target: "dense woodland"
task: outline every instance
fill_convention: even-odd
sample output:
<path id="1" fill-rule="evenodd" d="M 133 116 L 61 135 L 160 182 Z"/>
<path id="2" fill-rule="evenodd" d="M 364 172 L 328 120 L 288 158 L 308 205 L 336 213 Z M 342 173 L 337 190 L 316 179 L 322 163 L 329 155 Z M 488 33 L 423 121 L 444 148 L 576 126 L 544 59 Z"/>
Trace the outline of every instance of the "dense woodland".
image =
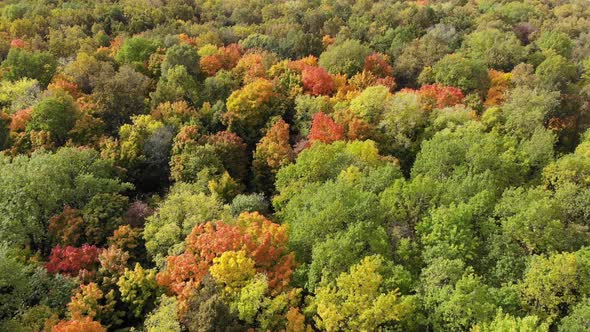
<path id="1" fill-rule="evenodd" d="M 590 331 L 590 2 L 585 0 L 451 0 L 447 1 L 353 0 L 5 0 L 0 7 L 0 331 L 98 332 L 103 331 L 446 331 L 505 332 Z"/>

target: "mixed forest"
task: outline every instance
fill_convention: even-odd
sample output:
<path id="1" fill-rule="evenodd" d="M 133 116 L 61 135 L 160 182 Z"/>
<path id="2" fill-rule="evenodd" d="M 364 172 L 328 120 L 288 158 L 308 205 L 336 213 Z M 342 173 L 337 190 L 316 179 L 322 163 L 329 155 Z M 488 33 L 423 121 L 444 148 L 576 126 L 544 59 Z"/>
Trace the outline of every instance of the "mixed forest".
<path id="1" fill-rule="evenodd" d="M 583 0 L 378 0 L 4 0 L 0 6 L 0 331 L 30 332 L 363 331 L 580 332 L 590 331 L 590 1 Z"/>

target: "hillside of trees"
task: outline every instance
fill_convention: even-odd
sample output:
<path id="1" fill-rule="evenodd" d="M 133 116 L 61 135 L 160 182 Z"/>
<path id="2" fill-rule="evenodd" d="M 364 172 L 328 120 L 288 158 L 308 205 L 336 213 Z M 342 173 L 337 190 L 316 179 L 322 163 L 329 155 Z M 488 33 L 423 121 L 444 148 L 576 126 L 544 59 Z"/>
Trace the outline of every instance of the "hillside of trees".
<path id="1" fill-rule="evenodd" d="M 365 331 L 590 332 L 590 0 L 310 0 L 0 0 L 0 332 L 68 332 Z"/>

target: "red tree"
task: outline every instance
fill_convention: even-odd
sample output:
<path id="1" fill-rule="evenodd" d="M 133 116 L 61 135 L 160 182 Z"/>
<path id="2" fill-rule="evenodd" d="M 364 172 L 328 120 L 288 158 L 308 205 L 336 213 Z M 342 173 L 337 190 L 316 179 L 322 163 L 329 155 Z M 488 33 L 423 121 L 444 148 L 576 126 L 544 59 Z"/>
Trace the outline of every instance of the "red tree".
<path id="1" fill-rule="evenodd" d="M 100 249 L 95 246 L 85 244 L 81 247 L 75 247 L 69 246 L 63 247 L 59 245 L 53 248 L 49 258 L 49 262 L 45 266 L 48 272 L 53 273 L 61 273 L 73 276 L 76 276 L 85 270 L 91 272 L 95 270 L 97 266 Z"/>
<path id="2" fill-rule="evenodd" d="M 393 69 L 389 62 L 388 56 L 384 54 L 380 53 L 373 53 L 365 58 L 364 70 L 370 72 L 374 75 L 379 78 L 391 77 L 393 74 Z"/>
<path id="3" fill-rule="evenodd" d="M 305 91 L 306 91 L 315 96 L 320 95 L 327 95 L 331 94 L 334 90 L 334 83 L 332 78 L 328 72 L 322 67 L 305 66 L 302 72 L 302 80 Z"/>
<path id="4" fill-rule="evenodd" d="M 436 108 L 441 108 L 453 106 L 462 103 L 464 97 L 463 93 L 460 89 L 455 87 L 445 86 L 437 84 L 433 84 L 431 85 L 426 85 L 422 86 L 418 92 L 421 97 L 423 102 L 429 106 L 427 107 L 431 109 Z"/>
<path id="5" fill-rule="evenodd" d="M 311 144 L 317 141 L 325 143 L 329 143 L 343 139 L 344 135 L 343 136 L 344 131 L 343 127 L 335 122 L 330 116 L 325 114 L 322 112 L 317 112 L 313 117 L 312 124 L 308 138 L 309 143 Z"/>

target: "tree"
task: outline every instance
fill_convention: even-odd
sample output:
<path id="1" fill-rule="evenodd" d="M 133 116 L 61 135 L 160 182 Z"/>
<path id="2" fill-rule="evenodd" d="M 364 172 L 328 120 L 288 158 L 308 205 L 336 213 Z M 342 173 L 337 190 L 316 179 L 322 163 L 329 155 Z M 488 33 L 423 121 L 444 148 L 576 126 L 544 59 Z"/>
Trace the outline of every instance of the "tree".
<path id="1" fill-rule="evenodd" d="M 383 166 L 387 166 L 388 162 L 381 156 L 373 141 L 358 141 L 347 143 L 343 141 L 338 141 L 331 144 L 317 143 L 306 149 L 299 154 L 296 162 L 280 169 L 277 174 L 276 187 L 279 194 L 273 198 L 273 204 L 279 213 L 293 196 L 299 193 L 309 185 L 315 183 L 322 183 L 327 181 L 336 179 L 342 171 L 353 165 L 357 167 L 362 173 L 368 173 Z M 397 175 L 401 174 L 394 171 Z"/>
<path id="2" fill-rule="evenodd" d="M 5 243 L 0 243 L 0 286 L 4 290 L 0 295 L 0 322 L 13 317 L 25 306 L 28 298 L 32 292 L 31 286 L 27 283 L 27 276 L 31 268 L 19 260 L 16 256 L 14 250 L 10 249 Z"/>
<path id="3" fill-rule="evenodd" d="M 578 249 L 573 246 L 579 245 L 580 238 L 575 226 L 568 227 L 567 223 L 563 218 L 560 203 L 551 197 L 550 193 L 539 188 L 528 189 L 518 188 L 505 191 L 495 209 L 495 214 L 501 224 L 504 236 L 518 242 L 529 254 L 538 254 L 569 249 Z M 567 242 L 562 240 L 568 238 Z"/>
<path id="4" fill-rule="evenodd" d="M 131 315 L 136 318 L 143 318 L 147 312 L 151 311 L 154 301 L 158 296 L 158 287 L 156 279 L 156 270 L 145 270 L 137 262 L 133 270 L 126 269 L 124 273 L 117 282 L 117 285 L 121 294 L 121 299 L 124 303 L 128 304 L 131 310 Z"/>
<path id="5" fill-rule="evenodd" d="M 500 309 L 492 322 L 479 324 L 475 325 L 471 330 L 473 332 L 491 332 L 504 331 L 527 332 L 549 332 L 549 325 L 545 322 L 543 322 L 536 316 L 514 317 L 509 314 L 504 314 Z"/>
<path id="6" fill-rule="evenodd" d="M 45 266 L 49 273 L 64 273 L 75 277 L 81 273 L 92 273 L 96 270 L 100 251 L 96 246 L 86 244 L 79 248 L 69 246 L 65 247 L 57 246 L 52 249 L 48 264 Z"/>
<path id="7" fill-rule="evenodd" d="M 578 71 L 575 65 L 571 63 L 564 57 L 560 55 L 550 55 L 536 68 L 535 73 L 546 87 L 550 89 L 554 89 L 562 91 L 567 87 L 567 85 L 572 83 L 579 78 Z"/>
<path id="8" fill-rule="evenodd" d="M 587 188 L 589 184 L 588 180 L 588 175 L 590 171 L 590 158 L 588 158 L 588 151 L 590 147 L 590 130 L 583 134 L 581 143 L 576 148 L 574 153 L 567 154 L 548 165 L 543 171 L 543 176 L 545 184 L 550 188 L 554 188 L 557 190 L 571 186 L 577 187 L 581 189 Z"/>
<path id="9" fill-rule="evenodd" d="M 482 59 L 488 67 L 499 70 L 509 71 L 523 60 L 527 54 L 526 48 L 522 46 L 520 42 L 513 33 L 491 28 L 474 32 L 468 35 L 464 42 L 465 53 L 470 57 L 474 59 Z"/>
<path id="10" fill-rule="evenodd" d="M 27 130 L 43 130 L 48 131 L 55 140 L 60 144 L 64 143 L 69 131 L 73 128 L 77 117 L 77 111 L 72 98 L 66 95 L 51 97 L 44 99 L 38 104 L 33 107 L 30 120 L 27 124 Z"/>
<path id="11" fill-rule="evenodd" d="M 65 245 L 72 245 L 74 246 L 79 245 L 84 232 L 84 221 L 81 212 L 68 206 L 65 206 L 62 212 L 54 216 L 49 220 L 48 229 L 49 233 L 57 240 L 58 244 Z"/>
<path id="12" fill-rule="evenodd" d="M 237 64 L 242 55 L 242 51 L 241 47 L 237 44 L 231 44 L 224 47 L 218 48 L 214 54 L 202 56 L 200 60 L 200 64 L 201 68 L 206 74 L 210 76 L 214 76 L 218 71 L 222 69 L 229 70 L 234 68 Z"/>
<path id="13" fill-rule="evenodd" d="M 289 142 L 289 126 L 284 120 L 280 119 L 270 129 L 257 145 L 254 154 L 253 164 L 254 182 L 260 191 L 270 193 L 274 184 L 275 173 L 282 167 L 292 162 L 295 157 L 293 150 Z"/>
<path id="14" fill-rule="evenodd" d="M 293 272 L 294 256 L 286 250 L 287 240 L 286 227 L 271 222 L 258 213 L 242 213 L 234 226 L 219 221 L 214 223 L 209 222 L 196 226 L 186 240 L 186 251 L 178 256 L 168 256 L 166 269 L 157 275 L 159 283 L 178 295 L 182 301 L 186 300 L 195 286 L 199 285 L 214 263 L 215 258 L 226 252 L 244 250 L 249 258 L 254 261 L 256 271 L 267 275 L 269 288 L 279 292 L 288 285 Z"/>
<path id="15" fill-rule="evenodd" d="M 500 195 L 504 188 L 522 183 L 529 167 L 522 155 L 513 148 L 516 144 L 514 140 L 506 136 L 502 136 L 493 132 L 487 133 L 478 122 L 470 122 L 465 125 L 454 130 L 446 129 L 437 133 L 429 140 L 423 142 L 421 149 L 417 156 L 411 172 L 413 177 L 420 175 L 427 176 L 438 182 L 448 180 L 450 184 L 456 180 L 463 184 L 458 187 L 464 192 L 470 191 L 474 194 L 481 191 L 488 190 L 496 195 Z M 500 161 L 497 157 L 487 158 L 485 156 L 498 156 L 503 155 Z M 455 199 L 459 198 L 455 192 Z"/>
<path id="16" fill-rule="evenodd" d="M 182 126 L 190 124 L 197 125 L 201 122 L 202 115 L 194 108 L 189 105 L 186 101 L 179 101 L 171 103 L 169 102 L 160 103 L 150 114 L 154 119 L 162 122 L 167 125 L 172 126 L 176 129 L 180 129 Z"/>
<path id="17" fill-rule="evenodd" d="M 339 43 L 331 45 L 320 56 L 318 64 L 332 74 L 345 74 L 350 77 L 363 70 L 365 58 L 370 54 L 370 49 L 357 40 L 351 39 Z"/>
<path id="18" fill-rule="evenodd" d="M 360 263 L 352 267 L 348 273 L 342 273 L 336 280 L 335 285 L 323 285 L 317 289 L 312 305 L 316 308 L 318 316 L 315 320 L 319 327 L 328 331 L 345 331 L 374 330 L 386 323 L 403 319 L 412 309 L 411 304 L 400 297 L 397 290 L 382 291 L 384 278 L 379 272 L 382 265 L 382 259 L 378 256 L 367 256 Z"/>
<path id="19" fill-rule="evenodd" d="M 80 52 L 76 56 L 75 60 L 74 60 L 64 67 L 63 72 L 71 82 L 75 83 L 82 92 L 87 94 L 92 93 L 94 88 L 101 76 L 101 73 L 105 72 L 112 73 L 113 71 L 113 67 L 111 63 L 99 60 L 97 57 L 84 52 Z"/>
<path id="20" fill-rule="evenodd" d="M 505 124 L 507 130 L 512 134 L 520 138 L 529 138 L 534 132 L 538 128 L 544 125 L 546 119 L 554 112 L 558 105 L 559 93 L 542 89 L 530 89 L 523 87 L 517 87 L 509 92 L 507 99 L 502 108 L 502 113 L 506 119 Z"/>
<path id="21" fill-rule="evenodd" d="M 386 87 L 379 85 L 366 88 L 357 96 L 350 101 L 350 108 L 354 113 L 356 115 L 370 124 L 376 124 L 381 117 L 385 109 L 387 102 L 391 95 Z"/>
<path id="22" fill-rule="evenodd" d="M 330 95 L 334 90 L 334 83 L 331 77 L 325 69 L 321 67 L 316 67 L 308 66 L 303 69 L 301 74 L 303 86 L 306 91 L 312 95 L 316 96 L 319 95 Z"/>
<path id="23" fill-rule="evenodd" d="M 223 299 L 217 286 L 211 277 L 207 276 L 203 281 L 203 286 L 194 292 L 188 300 L 186 312 L 182 318 L 183 325 L 190 331 L 204 331 L 211 330 L 240 331 L 244 329 L 235 314 L 230 313 L 230 309 Z"/>
<path id="24" fill-rule="evenodd" d="M 401 91 L 395 94 L 386 101 L 380 121 L 377 126 L 384 137 L 380 141 L 380 147 L 384 152 L 392 154 L 399 158 L 404 162 L 411 160 L 417 149 L 420 142 L 419 137 L 427 123 L 427 113 L 422 107 L 420 95 L 414 93 Z"/>
<path id="25" fill-rule="evenodd" d="M 459 54 L 449 54 L 444 57 L 432 67 L 433 75 L 435 82 L 443 85 L 457 87 L 467 93 L 475 92 L 483 96 L 486 93 L 489 86 L 489 80 L 486 66 L 479 60 L 466 58 Z"/>
<path id="26" fill-rule="evenodd" d="M 432 261 L 427 267 L 423 268 L 420 277 L 419 292 L 421 304 L 427 312 L 433 313 L 428 315 L 427 324 L 437 330 L 462 331 L 466 330 L 478 322 L 487 322 L 492 320 L 496 311 L 495 299 L 491 290 L 483 281 L 481 277 L 473 273 L 473 268 L 465 266 L 464 262 L 458 259 L 451 260 L 440 258 Z"/>
<path id="27" fill-rule="evenodd" d="M 545 53 L 552 51 L 564 57 L 568 58 L 571 56 L 574 45 L 573 41 L 569 37 L 566 33 L 559 31 L 545 31 L 535 40 L 535 44 Z"/>
<path id="28" fill-rule="evenodd" d="M 167 75 L 167 71 L 172 68 L 178 65 L 184 66 L 188 72 L 194 79 L 198 79 L 200 74 L 199 66 L 199 62 L 200 58 L 196 50 L 192 46 L 188 45 L 175 45 L 167 49 L 165 59 L 161 66 L 162 75 Z"/>
<path id="29" fill-rule="evenodd" d="M 147 61 L 152 53 L 156 50 L 157 46 L 154 42 L 146 38 L 142 37 L 132 37 L 125 40 L 123 44 L 117 53 L 115 57 L 116 60 L 121 63 L 143 66 L 143 63 Z"/>
<path id="30" fill-rule="evenodd" d="M 0 233 L 2 237 L 13 243 L 23 244 L 27 243 L 37 249 L 41 249 L 48 253 L 49 245 L 47 241 L 47 221 L 52 217 L 61 212 L 64 206 L 68 205 L 73 208 L 81 208 L 97 194 L 102 193 L 120 193 L 133 187 L 127 183 L 123 183 L 117 176 L 113 164 L 101 159 L 96 151 L 88 149 L 63 148 L 54 153 L 35 153 L 31 157 L 19 156 L 11 161 L 4 159 L 0 164 L 0 202 L 0 211 L 2 211 L 0 219 Z"/>
<path id="31" fill-rule="evenodd" d="M 84 220 L 84 231 L 85 239 L 90 243 L 98 245 L 103 245 L 108 237 L 120 226 L 124 223 L 123 216 L 127 209 L 129 203 L 127 197 L 119 194 L 101 193 L 94 196 L 84 207 L 81 212 Z"/>
<path id="32" fill-rule="evenodd" d="M 200 193 L 194 193 L 187 187 L 180 186 L 176 188 L 173 187 L 172 191 L 160 205 L 154 214 L 147 218 L 144 231 L 145 246 L 149 255 L 153 257 L 159 257 L 164 258 L 169 253 L 178 253 L 178 247 L 182 245 L 184 240 L 196 225 L 209 221 L 219 219 L 223 216 L 223 208 L 220 202 L 213 197 Z"/>
<path id="33" fill-rule="evenodd" d="M 172 144 L 173 134 L 171 128 L 166 126 L 161 122 L 156 120 L 150 115 L 138 115 L 131 118 L 132 123 L 122 125 L 119 129 L 119 141 L 103 141 L 103 149 L 102 154 L 106 157 L 115 161 L 118 165 L 126 168 L 128 172 L 128 177 L 134 181 L 140 188 L 149 188 L 150 182 L 167 176 L 168 167 L 168 160 Z"/>
<path id="34" fill-rule="evenodd" d="M 161 76 L 157 84 L 156 90 L 152 95 L 152 104 L 155 106 L 163 102 L 175 102 L 184 100 L 185 101 L 192 105 L 196 105 L 199 97 L 197 84 L 194 78 L 189 73 L 188 69 L 182 65 L 175 65 L 175 66 L 168 68 L 166 72 Z"/>
<path id="35" fill-rule="evenodd" d="M 523 306 L 532 313 L 542 318 L 546 318 L 553 321 L 561 317 L 568 312 L 568 308 L 573 307 L 583 296 L 587 295 L 586 283 L 588 276 L 586 269 L 588 264 L 586 251 L 581 251 L 577 253 L 557 253 L 546 256 L 532 256 L 528 268 L 520 285 L 520 298 Z"/>
<path id="36" fill-rule="evenodd" d="M 221 285 L 224 292 L 231 294 L 238 292 L 253 278 L 256 273 L 255 266 L 256 262 L 251 258 L 246 256 L 246 252 L 243 249 L 239 251 L 227 251 L 221 254 L 221 256 L 214 258 L 212 266 L 210 268 L 210 273 L 214 280 Z"/>
<path id="37" fill-rule="evenodd" d="M 310 262 L 311 252 L 315 245 L 326 241 L 328 237 L 346 229 L 352 225 L 366 223 L 377 227 L 384 221 L 380 210 L 373 207 L 377 206 L 377 198 L 375 194 L 357 189 L 345 183 L 331 181 L 322 185 L 318 183 L 307 185 L 292 197 L 280 213 L 283 221 L 289 225 L 290 243 L 297 253 L 299 261 Z"/>
<path id="38" fill-rule="evenodd" d="M 310 131 L 308 138 L 310 144 L 316 142 L 320 142 L 328 144 L 343 139 L 343 127 L 338 124 L 329 116 L 321 112 L 319 112 L 314 114 Z"/>
<path id="39" fill-rule="evenodd" d="M 263 194 L 239 194 L 231 201 L 230 211 L 233 216 L 237 216 L 243 212 L 253 212 L 257 211 L 261 214 L 266 215 L 269 211 L 269 204 L 267 200 Z"/>
<path id="40" fill-rule="evenodd" d="M 229 175 L 234 179 L 241 182 L 245 181 L 247 176 L 247 165 L 248 161 L 247 152 L 247 146 L 242 139 L 237 134 L 226 131 L 221 131 L 214 134 L 203 137 L 202 141 L 212 146 L 222 163 L 224 169 L 228 171 Z"/>
<path id="41" fill-rule="evenodd" d="M 0 84 L 0 105 L 6 113 L 11 115 L 17 112 L 35 105 L 39 100 L 41 92 L 39 84 L 36 80 L 28 78 L 24 78 L 13 82 L 11 81 L 2 81 Z"/>
<path id="42" fill-rule="evenodd" d="M 589 304 L 587 299 L 582 301 L 574 306 L 569 314 L 560 321 L 558 331 L 571 332 L 581 332 L 587 329 L 588 324 L 590 320 L 590 309 Z"/>
<path id="43" fill-rule="evenodd" d="M 435 108 L 442 108 L 454 106 L 463 102 L 464 96 L 461 90 L 454 87 L 442 86 L 438 84 L 433 84 L 431 85 L 423 85 L 418 92 L 421 98 L 422 103 L 426 104 L 425 107 L 431 110 Z"/>
<path id="44" fill-rule="evenodd" d="M 102 326 L 99 322 L 94 321 L 89 317 L 75 317 L 70 320 L 57 322 L 59 323 L 52 327 L 51 331 L 54 332 L 105 332 L 108 330 Z"/>
<path id="45" fill-rule="evenodd" d="M 250 143 L 256 140 L 260 136 L 259 131 L 267 122 L 272 115 L 276 114 L 277 110 L 273 109 L 273 99 L 277 97 L 274 92 L 272 83 L 264 79 L 258 79 L 246 85 L 242 89 L 234 91 L 227 100 L 227 112 L 223 115 L 223 119 L 229 131 L 236 133 L 246 141 Z"/>
<path id="46" fill-rule="evenodd" d="M 149 78 L 138 72 L 128 65 L 122 65 L 117 72 L 110 70 L 101 72 L 95 83 L 92 98 L 96 104 L 97 110 L 97 116 L 102 119 L 107 126 L 108 132 L 115 132 L 134 115 L 143 114 L 146 109 L 145 100 L 150 82 Z"/>
<path id="47" fill-rule="evenodd" d="M 386 54 L 378 53 L 373 53 L 365 57 L 364 70 L 370 72 L 380 78 L 391 77 L 393 74 L 393 69 L 389 62 L 389 58 Z"/>
<path id="48" fill-rule="evenodd" d="M 442 257 L 450 259 L 460 259 L 466 261 L 474 259 L 476 254 L 479 240 L 477 236 L 474 220 L 477 206 L 463 203 L 458 205 L 442 206 L 435 209 L 415 227 L 421 237 L 421 241 L 424 247 L 423 252 L 426 263 L 437 257 Z"/>
<path id="49" fill-rule="evenodd" d="M 175 297 L 169 297 L 165 295 L 162 295 L 158 307 L 148 315 L 144 323 L 147 332 L 181 332 L 181 327 L 177 319 L 178 303 Z"/>
<path id="50" fill-rule="evenodd" d="M 388 237 L 384 227 L 366 222 L 360 222 L 349 226 L 346 230 L 327 236 L 326 240 L 318 242 L 312 249 L 311 260 L 307 270 L 306 281 L 306 289 L 313 291 L 316 287 L 320 286 L 322 280 L 334 280 L 342 273 L 347 271 L 351 266 L 360 262 L 365 256 L 376 255 L 380 255 L 385 258 L 390 257 L 391 248 Z M 403 267 L 399 274 L 399 279 L 395 280 L 396 286 L 400 286 L 406 289 L 408 277 L 404 272 Z"/>
<path id="51" fill-rule="evenodd" d="M 7 71 L 4 74 L 4 78 L 13 81 L 19 80 L 25 78 L 29 78 L 37 80 L 43 89 L 48 86 L 57 68 L 57 60 L 50 52 L 31 52 L 27 50 L 19 48 L 11 48 L 6 58 L 2 63 L 2 67 Z"/>

